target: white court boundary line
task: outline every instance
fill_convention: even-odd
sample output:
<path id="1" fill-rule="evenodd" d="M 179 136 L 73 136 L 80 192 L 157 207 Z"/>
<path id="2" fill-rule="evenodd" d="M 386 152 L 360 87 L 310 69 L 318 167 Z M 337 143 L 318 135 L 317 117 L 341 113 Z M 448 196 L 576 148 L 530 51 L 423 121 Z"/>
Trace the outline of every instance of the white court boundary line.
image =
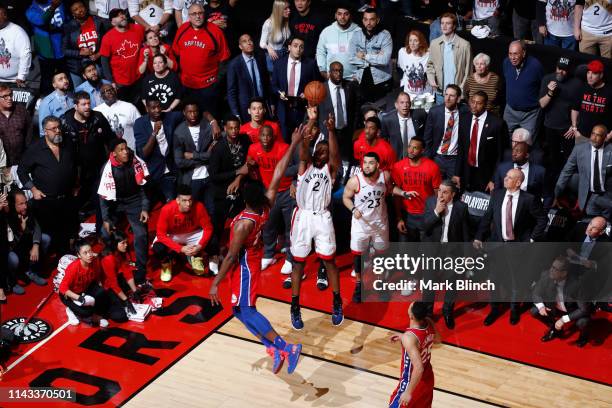
<path id="1" fill-rule="evenodd" d="M 48 337 L 29 350 L 19 358 L 12 363 L 4 372 L 5 374 L 24 360 L 30 355 L 40 348 L 58 334 L 66 328 L 69 324 L 69 322 L 66 322 L 56 330 Z"/>

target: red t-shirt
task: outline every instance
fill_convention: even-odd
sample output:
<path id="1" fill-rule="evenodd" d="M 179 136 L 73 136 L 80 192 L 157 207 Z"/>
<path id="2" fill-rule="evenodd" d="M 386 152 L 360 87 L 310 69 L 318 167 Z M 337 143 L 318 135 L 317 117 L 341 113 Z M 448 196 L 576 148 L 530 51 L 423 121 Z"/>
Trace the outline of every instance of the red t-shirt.
<path id="1" fill-rule="evenodd" d="M 99 282 L 102 277 L 99 261 L 97 257 L 89 268 L 83 267 L 80 259 L 76 259 L 66 268 L 64 277 L 59 287 L 59 293 L 64 294 L 69 290 L 79 295 L 85 292 L 88 287 L 94 282 Z"/>
<path id="2" fill-rule="evenodd" d="M 183 213 L 179 211 L 177 200 L 172 200 L 161 209 L 157 225 L 157 240 L 175 252 L 180 252 L 182 245 L 174 242 L 169 235 L 194 233 L 200 229 L 204 230 L 202 236 L 198 244 L 204 248 L 212 236 L 212 224 L 208 214 L 204 206 L 201 202 L 194 201 L 191 210 L 187 213 Z"/>
<path id="3" fill-rule="evenodd" d="M 81 27 L 81 32 L 77 40 L 78 48 L 88 48 L 94 53 L 97 51 L 96 46 L 98 39 L 98 35 L 93 18 L 91 15 Z"/>
<path id="4" fill-rule="evenodd" d="M 150 53 L 145 73 L 153 73 L 153 58 L 155 54 L 152 49 L 148 46 L 143 46 L 140 50 L 139 54 L 138 67 L 144 62 L 144 52 L 146 49 L 150 49 Z M 165 55 L 170 62 L 171 60 L 174 64 L 171 70 L 176 72 L 178 69 L 178 64 L 175 56 L 170 46 L 166 44 L 162 44 L 166 49 Z"/>
<path id="5" fill-rule="evenodd" d="M 396 163 L 392 166 L 391 175 L 394 184 L 405 191 L 415 191 L 419 193 L 419 197 L 414 197 L 409 200 L 407 199 L 402 200 L 403 206 L 405 211 L 412 214 L 423 214 L 425 209 L 425 202 L 427 198 L 433 195 L 434 189 L 438 189 L 441 181 L 441 177 L 438 165 L 431 159 L 423 157 L 418 166 L 412 166 L 408 158 L 402 160 Z"/>
<path id="6" fill-rule="evenodd" d="M 196 89 L 206 88 L 217 82 L 219 63 L 229 59 L 230 55 L 230 51 L 228 47 L 222 30 L 212 23 L 206 23 L 206 26 L 196 30 L 192 27 L 190 22 L 185 22 L 178 30 L 173 45 L 174 54 L 180 59 L 180 80 L 185 87 Z M 215 44 L 211 36 L 216 40 L 216 51 L 214 52 Z"/>
<path id="7" fill-rule="evenodd" d="M 248 135 L 252 143 L 259 143 L 259 132 L 261 127 L 253 128 L 250 121 L 240 126 L 239 133 Z M 275 142 L 283 142 L 281 130 L 279 124 L 276 122 L 268 120 L 264 120 L 263 126 L 267 125 L 272 127 Z"/>
<path id="8" fill-rule="evenodd" d="M 103 279 L 102 277 L 103 286 L 107 289 L 111 289 L 116 293 L 122 292 L 122 290 L 118 282 L 118 275 L 122 274 L 126 280 L 133 279 L 133 268 L 130 264 L 129 258 L 127 256 L 121 257 L 111 253 L 101 259 L 101 265 L 103 273 Z"/>
<path id="9" fill-rule="evenodd" d="M 271 151 L 267 152 L 264 150 L 260 142 L 249 145 L 248 157 L 256 161 L 258 165 L 258 173 L 261 180 L 266 188 L 269 188 L 274 172 L 276 166 L 283 156 L 289 147 L 286 143 L 277 141 L 275 141 Z M 281 180 L 278 191 L 284 191 L 290 188 L 293 178 L 284 176 Z"/>
<path id="10" fill-rule="evenodd" d="M 390 144 L 385 140 L 379 137 L 375 139 L 373 146 L 370 146 L 366 140 L 365 135 L 361 135 L 354 143 L 354 158 L 359 161 L 361 167 L 364 155 L 370 152 L 374 152 L 378 154 L 380 158 L 380 169 L 384 171 L 391 170 L 392 165 L 396 162 L 396 153 Z"/>
<path id="11" fill-rule="evenodd" d="M 138 68 L 139 53 L 144 37 L 144 30 L 142 26 L 135 24 L 130 24 L 127 31 L 122 33 L 115 29 L 113 29 L 106 33 L 102 39 L 100 54 L 102 56 L 110 58 L 111 71 L 112 71 L 114 82 L 121 85 L 131 85 L 139 79 L 140 75 Z"/>

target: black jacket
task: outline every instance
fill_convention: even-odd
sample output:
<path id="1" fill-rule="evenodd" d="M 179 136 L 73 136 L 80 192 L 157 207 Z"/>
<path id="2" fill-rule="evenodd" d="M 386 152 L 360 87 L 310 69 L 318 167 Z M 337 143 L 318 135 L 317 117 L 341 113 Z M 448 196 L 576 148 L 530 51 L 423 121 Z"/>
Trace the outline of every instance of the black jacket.
<path id="1" fill-rule="evenodd" d="M 102 113 L 92 110 L 90 116 L 85 125 L 87 132 L 82 134 L 79 131 L 82 125 L 74 118 L 75 109 L 73 107 L 60 117 L 63 136 L 68 139 L 73 146 L 75 151 L 79 167 L 90 169 L 98 173 L 108 157 L 109 144 L 116 136 L 107 120 Z"/>
<path id="2" fill-rule="evenodd" d="M 236 176 L 235 171 L 245 163 L 250 143 L 250 138 L 246 135 L 239 135 L 238 141 L 241 147 L 239 153 L 240 159 L 238 163 L 234 162 L 226 137 L 222 138 L 214 147 L 211 152 L 208 170 L 210 180 L 213 186 L 214 199 L 222 199 L 226 197 L 227 187 L 235 180 Z"/>
<path id="3" fill-rule="evenodd" d="M 178 185 L 183 184 L 190 185 L 194 169 L 199 166 L 209 164 L 211 153 L 211 146 L 213 142 L 212 128 L 208 121 L 203 118 L 200 124 L 200 133 L 197 147 L 194 143 L 187 122 L 184 121 L 177 126 L 174 132 L 173 146 L 175 163 L 179 171 L 177 179 Z M 184 159 L 184 152 L 193 153 L 193 159 Z"/>
<path id="4" fill-rule="evenodd" d="M 455 200 L 450 217 L 447 235 L 449 242 L 468 242 L 470 238 L 468 221 L 469 217 L 468 209 L 467 205 L 459 200 Z M 443 225 L 441 217 L 435 214 L 434 210 L 437 202 L 437 197 L 433 196 L 427 199 L 423 222 L 423 229 L 424 233 L 423 242 L 440 242 L 443 232 Z"/>

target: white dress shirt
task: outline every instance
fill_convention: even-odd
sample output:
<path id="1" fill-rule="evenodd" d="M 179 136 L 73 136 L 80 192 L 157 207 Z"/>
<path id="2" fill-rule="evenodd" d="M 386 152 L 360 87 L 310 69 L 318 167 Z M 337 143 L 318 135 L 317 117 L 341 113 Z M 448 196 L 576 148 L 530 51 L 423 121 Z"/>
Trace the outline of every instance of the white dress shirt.
<path id="1" fill-rule="evenodd" d="M 416 131 L 411 117 L 403 118 L 399 113 L 397 114 L 402 144 L 407 139 L 407 144 L 403 146 L 404 154 L 400 156 L 406 155 L 406 150 L 408 146 L 407 145 L 412 138 L 416 136 Z M 405 136 L 403 133 L 403 128 L 404 130 L 403 124 L 406 120 L 406 129 L 408 134 L 405 140 Z"/>
<path id="2" fill-rule="evenodd" d="M 443 133 L 440 145 L 437 152 L 438 155 L 444 155 L 441 150 L 446 129 L 447 125 L 452 113 L 454 112 L 454 125 L 452 130 L 450 143 L 449 148 L 446 155 L 453 156 L 457 156 L 458 146 L 458 137 L 459 117 L 459 113 L 458 109 L 451 111 L 445 107 L 444 125 L 443 129 Z"/>
<path id="3" fill-rule="evenodd" d="M 529 164 L 527 161 L 526 163 L 520 166 L 524 175 L 524 179 L 520 187 L 521 190 L 526 191 L 527 191 L 528 182 L 529 170 Z M 514 169 L 517 169 L 519 166 L 517 163 L 514 163 Z"/>
<path id="4" fill-rule="evenodd" d="M 293 60 L 289 55 L 287 66 L 287 83 L 289 88 L 290 84 L 291 69 L 294 61 L 296 62 L 295 69 L 295 78 L 293 94 L 295 96 L 299 96 L 298 92 L 301 72 L 301 60 Z M 291 91 L 288 89 L 287 95 L 292 95 Z"/>
<path id="5" fill-rule="evenodd" d="M 520 193 L 520 189 L 512 193 L 511 194 L 508 190 L 504 190 L 505 194 L 502 204 L 501 213 L 501 217 L 502 237 L 505 241 L 509 239 L 506 231 L 506 211 L 508 200 L 508 195 L 512 195 L 512 220 L 513 232 L 515 229 L 515 223 L 517 206 Z M 514 234 L 514 238 L 517 239 L 516 232 Z"/>
<path id="6" fill-rule="evenodd" d="M 603 191 L 604 187 L 602 173 L 602 169 L 603 155 L 604 151 L 603 146 L 598 149 L 591 145 L 591 159 L 590 168 L 591 172 L 590 183 L 590 192 L 594 192 L 594 175 L 595 153 L 596 149 L 598 152 L 599 168 L 600 186 Z"/>
<path id="7" fill-rule="evenodd" d="M 448 233 L 449 223 L 453 207 L 453 203 L 449 203 L 448 205 L 447 203 L 447 208 L 445 213 L 442 217 L 440 214 L 436 213 L 437 216 L 440 217 L 443 223 L 443 229 L 440 241 L 442 243 L 447 243 L 448 241 Z"/>
<path id="8" fill-rule="evenodd" d="M 328 80 L 328 85 L 330 90 L 332 103 L 334 110 L 335 119 L 336 118 L 338 118 L 337 99 L 337 88 L 340 88 L 341 104 L 342 102 L 344 123 L 347 124 L 348 120 L 347 121 L 346 97 L 345 92 L 341 84 L 337 85 L 330 80 Z M 336 119 L 336 125 L 339 120 Z"/>
<path id="9" fill-rule="evenodd" d="M 484 111 L 478 118 L 478 126 L 477 143 L 476 158 L 476 162 L 475 167 L 479 166 L 478 159 L 479 161 L 478 155 L 482 132 L 484 128 L 488 112 Z M 469 139 L 471 142 L 471 136 L 476 117 L 473 114 L 471 124 L 469 130 Z M 470 145 L 472 143 L 468 143 L 468 150 Z M 469 155 L 469 149 L 468 152 Z"/>
<path id="10" fill-rule="evenodd" d="M 199 180 L 206 179 L 209 175 L 206 165 L 202 165 L 195 167 L 192 176 L 192 180 Z M 196 126 L 189 126 L 188 128 L 191 134 L 193 142 L 197 148 L 199 142 L 200 132 L 200 126 L 198 125 Z"/>

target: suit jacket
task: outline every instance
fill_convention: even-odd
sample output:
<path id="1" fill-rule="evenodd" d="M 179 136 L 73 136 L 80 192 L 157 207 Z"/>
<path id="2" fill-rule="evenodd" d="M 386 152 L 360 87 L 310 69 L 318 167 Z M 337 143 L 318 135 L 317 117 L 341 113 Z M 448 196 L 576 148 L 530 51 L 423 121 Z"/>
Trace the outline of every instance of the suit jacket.
<path id="1" fill-rule="evenodd" d="M 542 208 L 540 200 L 532 195 L 521 190 L 519 196 L 517 205 L 513 230 L 516 241 L 525 242 L 542 240 L 545 235 L 545 230 L 547 223 L 547 218 Z M 481 220 L 476 235 L 476 240 L 485 241 L 488 237 L 491 242 L 503 242 L 502 227 L 502 223 L 505 218 L 502 212 L 502 206 L 507 190 L 503 189 L 497 189 L 492 192 L 488 208 Z"/>
<path id="2" fill-rule="evenodd" d="M 357 89 L 353 81 L 342 80 L 341 86 L 343 88 L 346 100 L 347 132 L 352 136 L 355 128 L 357 119 L 359 116 L 359 111 Z M 324 82 L 327 93 L 326 96 L 322 103 L 318 107 L 318 125 L 327 140 L 328 137 L 328 132 L 324 122 L 328 117 L 329 113 L 335 114 L 331 96 L 331 91 L 329 85 L 329 81 Z"/>
<path id="3" fill-rule="evenodd" d="M 573 273 L 568 273 L 563 289 L 564 306 L 567 310 L 570 320 L 574 321 L 584 317 L 588 317 L 591 313 L 591 308 L 588 303 L 580 301 L 581 283 L 579 279 Z M 533 290 L 533 297 L 534 303 L 543 303 L 547 307 L 554 310 L 556 307 L 556 302 L 551 300 L 556 299 L 557 293 L 556 283 L 550 278 L 548 269 L 542 273 Z"/>
<path id="4" fill-rule="evenodd" d="M 173 142 L 174 159 L 179 172 L 177 179 L 177 184 L 183 184 L 190 185 L 195 167 L 208 164 L 210 159 L 211 153 L 209 149 L 213 141 L 212 130 L 210 123 L 203 118 L 200 123 L 200 132 L 197 147 L 195 144 L 186 121 L 184 121 L 178 125 L 175 131 L 174 144 Z M 184 152 L 193 153 L 193 159 L 188 159 L 184 158 Z"/>
<path id="5" fill-rule="evenodd" d="M 288 79 L 287 68 L 289 56 L 285 55 L 279 59 L 274 63 L 274 67 L 271 84 L 273 93 L 276 97 L 281 91 L 287 94 L 288 88 Z M 303 57 L 301 60 L 301 65 L 299 82 L 297 95 L 299 95 L 304 92 L 305 86 L 310 82 L 316 80 L 320 80 L 320 76 L 318 70 L 315 60 Z M 279 107 L 285 105 L 287 103 L 279 103 Z"/>
<path id="6" fill-rule="evenodd" d="M 398 159 L 400 159 L 404 156 L 407 146 L 403 146 L 401 131 L 398 116 L 397 110 L 394 109 L 384 114 L 381 120 L 381 135 L 391 144 L 397 155 Z M 411 118 L 415 131 L 416 136 L 423 138 L 427 114 L 423 109 L 416 109 L 411 111 Z"/>
<path id="7" fill-rule="evenodd" d="M 254 85 L 246 63 L 241 53 L 229 62 L 227 70 L 227 95 L 229 107 L 232 114 L 240 117 L 242 123 L 246 123 L 251 118 L 248 114 L 249 101 L 254 97 Z M 259 97 L 263 97 L 267 103 L 268 112 L 270 112 L 270 106 L 274 104 L 271 91 L 270 80 L 267 70 L 265 59 L 260 53 L 255 53 L 254 58 L 259 74 L 263 94 Z"/>
<path id="8" fill-rule="evenodd" d="M 507 132 L 505 122 L 490 112 L 488 112 L 480 138 L 479 148 L 477 153 L 478 165 L 478 176 L 480 180 L 480 184 L 484 185 L 493 179 L 494 172 L 502 156 L 503 152 L 504 142 L 507 138 Z M 469 173 L 468 157 L 471 137 L 471 125 L 473 114 L 471 112 L 460 115 L 457 165 L 456 174 L 461 178 L 466 177 Z M 480 122 L 478 126 L 483 126 Z"/>
<path id="9" fill-rule="evenodd" d="M 539 198 L 543 197 L 544 192 L 545 174 L 545 168 L 539 165 L 529 162 L 529 168 L 527 180 L 527 192 Z M 493 180 L 496 188 L 500 188 L 503 187 L 503 180 L 506 174 L 509 170 L 514 168 L 514 163 L 511 161 L 506 161 L 499 164 L 495 172 L 494 178 Z"/>
<path id="10" fill-rule="evenodd" d="M 235 172 L 239 167 L 234 162 L 226 136 L 224 136 L 212 149 L 208 166 L 209 173 L 215 199 L 224 199 L 227 195 L 227 188 L 236 178 Z M 248 150 L 251 143 L 248 135 L 240 134 L 238 137 L 238 142 L 240 145 L 240 156 L 241 158 L 240 167 L 246 161 Z"/>
<path id="11" fill-rule="evenodd" d="M 610 242 L 610 237 L 604 233 L 595 240 L 588 259 L 600 262 L 604 259 L 610 256 L 608 242 Z M 576 244 L 573 248 L 576 253 L 580 254 L 582 246 L 586 237 L 586 230 L 588 226 L 588 222 L 578 222 L 570 232 L 567 238 L 568 241 Z"/>
<path id="12" fill-rule="evenodd" d="M 581 210 L 585 209 L 590 190 L 591 170 L 591 151 L 592 147 L 591 143 L 583 143 L 575 146 L 571 153 L 569 158 L 562 170 L 557 182 L 555 189 L 555 196 L 558 197 L 563 193 L 572 175 L 577 173 L 579 177 L 578 186 L 578 200 Z M 603 154 L 600 155 L 602 174 L 604 182 L 602 188 L 607 190 L 612 182 L 612 143 L 603 147 Z"/>
<path id="13" fill-rule="evenodd" d="M 459 200 L 456 200 L 453 204 L 447 232 L 448 242 L 468 242 L 470 239 L 468 219 L 469 220 L 468 206 Z M 423 222 L 423 229 L 424 233 L 423 242 L 440 242 L 443 232 L 443 227 L 442 218 L 435 214 L 434 210 L 437 202 L 437 197 L 433 196 L 427 199 Z"/>
<path id="14" fill-rule="evenodd" d="M 429 110 L 425 127 L 424 136 L 426 151 L 425 149 L 425 154 L 432 159 L 436 156 L 439 147 L 446 129 L 445 110 L 445 105 L 436 105 Z M 458 110 L 459 116 L 455 117 L 461 124 L 461 115 L 469 113 L 469 110 L 466 105 L 459 105 Z"/>
<path id="15" fill-rule="evenodd" d="M 144 154 L 143 149 L 153 132 L 150 116 L 147 114 L 137 119 L 134 124 L 134 132 L 136 152 L 138 156 L 145 160 L 152 179 L 161 179 L 167 166 L 171 173 L 176 169 L 173 157 L 173 140 L 175 129 L 183 117 L 182 112 L 168 112 L 162 114 L 162 124 L 165 136 L 168 144 L 168 148 L 165 155 L 162 154 L 158 144 L 156 144 L 150 156 L 146 157 Z"/>

